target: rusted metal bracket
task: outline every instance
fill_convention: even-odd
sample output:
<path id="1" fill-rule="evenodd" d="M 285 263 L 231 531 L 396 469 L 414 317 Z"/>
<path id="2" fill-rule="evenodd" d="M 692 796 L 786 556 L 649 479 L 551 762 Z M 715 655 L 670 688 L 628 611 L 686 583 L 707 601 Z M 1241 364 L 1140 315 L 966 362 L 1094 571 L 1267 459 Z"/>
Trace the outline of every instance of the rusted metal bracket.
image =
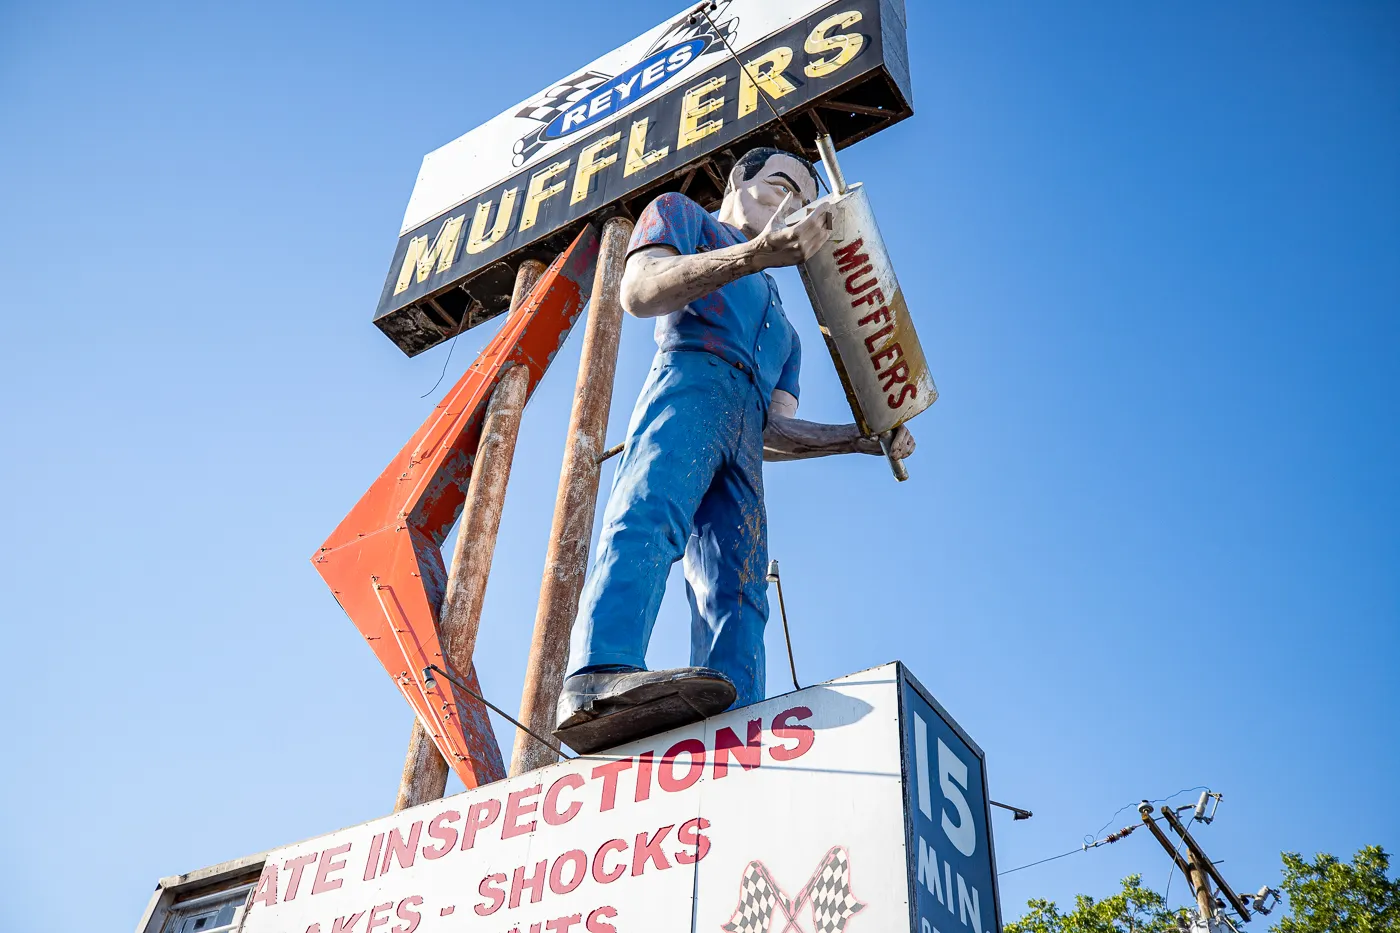
<path id="1" fill-rule="evenodd" d="M 447 581 L 441 546 L 462 509 L 489 399 L 506 367 L 517 364 L 529 370 L 528 398 L 566 338 L 590 294 L 598 249 L 598 232 L 589 224 L 539 279 L 531 293 L 312 558 L 313 564 L 431 735 L 436 747 L 469 789 L 506 776 L 502 757 L 484 706 L 472 696 L 482 694 L 475 669 L 455 670 L 439 642 L 438 619 Z M 430 667 L 445 671 L 469 689 L 430 690 L 422 673 Z"/>

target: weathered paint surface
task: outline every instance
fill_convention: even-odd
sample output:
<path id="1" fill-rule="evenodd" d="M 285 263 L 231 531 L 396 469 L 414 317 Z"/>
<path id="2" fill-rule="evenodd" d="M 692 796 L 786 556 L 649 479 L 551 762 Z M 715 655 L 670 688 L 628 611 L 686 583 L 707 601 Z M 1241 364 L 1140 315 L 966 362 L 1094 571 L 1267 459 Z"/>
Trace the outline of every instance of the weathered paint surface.
<path id="1" fill-rule="evenodd" d="M 429 732 L 439 751 L 469 788 L 505 776 L 500 751 L 483 706 L 439 677 L 435 690 L 427 691 L 421 671 L 429 664 L 439 665 L 480 694 L 474 666 L 458 667 L 444 651 L 437 622 L 448 579 L 440 548 L 463 506 L 489 400 L 507 366 L 519 366 L 528 373 L 527 399 L 569 332 L 591 289 L 599 241 L 591 225 L 559 256 L 491 342 L 312 558 L 314 565 Z"/>
<path id="2" fill-rule="evenodd" d="M 401 779 L 394 806 L 396 812 L 440 798 L 444 795 L 449 771 L 446 761 L 437 749 L 429 732 L 415 715 Z"/>
<path id="3" fill-rule="evenodd" d="M 854 184 L 844 194 L 829 196 L 833 229 L 826 245 L 799 269 L 858 425 L 865 436 L 881 435 L 914 417 L 935 402 L 938 394 L 893 267 L 863 186 Z"/>
<path id="4" fill-rule="evenodd" d="M 481 613 L 529 382 L 528 369 L 520 366 L 507 367 L 488 405 L 453 553 L 448 583 L 438 624 L 444 653 L 457 670 L 471 667 Z M 415 718 L 395 810 L 443 797 L 448 768 L 420 721 Z M 518 308 L 543 270 L 543 264 L 526 262 L 518 273 L 515 304 Z"/>
<path id="5" fill-rule="evenodd" d="M 519 719 L 535 731 L 546 736 L 553 732 L 556 705 L 568 661 L 569 639 L 585 577 L 599 485 L 602 452 L 611 402 L 623 314 L 620 302 L 620 287 L 632 223 L 620 217 L 609 220 L 603 229 L 565 451 L 541 589 Z M 556 762 L 558 755 L 518 729 L 510 767 L 512 776 Z"/>

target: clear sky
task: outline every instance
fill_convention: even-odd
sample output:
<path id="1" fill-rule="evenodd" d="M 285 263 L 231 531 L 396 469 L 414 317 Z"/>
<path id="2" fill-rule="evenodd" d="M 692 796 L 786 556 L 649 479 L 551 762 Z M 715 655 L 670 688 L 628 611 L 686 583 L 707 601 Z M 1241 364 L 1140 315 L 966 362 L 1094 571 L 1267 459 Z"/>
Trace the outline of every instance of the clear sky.
<path id="1" fill-rule="evenodd" d="M 1226 794 L 1219 820 L 1201 835 L 1240 889 L 1276 881 L 1280 849 L 1348 854 L 1368 842 L 1399 850 L 1400 710 L 1400 7 L 1388 3 L 956 4 L 915 2 L 909 14 L 916 117 L 847 152 L 846 174 L 868 184 L 943 397 L 912 425 L 921 445 L 901 486 L 875 457 L 769 466 L 771 553 L 782 561 L 800 675 L 811 681 L 902 658 L 987 750 L 993 796 L 1035 810 L 1031 822 L 994 822 L 1002 870 L 1073 849 L 1085 835 L 1136 819 L 1120 806 L 1203 784 Z M 16 3 L 0 3 L 0 365 L 4 659 L 0 929 L 31 932 L 131 928 L 157 879 L 369 819 L 391 809 L 411 719 L 407 707 L 310 566 L 309 556 L 432 407 L 446 347 L 408 360 L 369 323 L 421 156 L 673 13 L 673 3 L 365 4 Z M 521 685 L 577 361 L 577 332 L 528 407 L 477 651 L 486 691 L 513 708 Z M 1002 877 L 1008 918 L 1032 895 L 1106 894 L 1134 870 L 1160 890 L 1169 876 L 1166 856 L 1144 835 Z M 807 349 L 802 414 L 845 421 L 844 402 L 794 274 L 779 280 Z M 610 435 L 618 440 L 651 355 L 649 324 L 626 324 Z M 656 666 L 685 661 L 684 597 L 673 583 L 650 655 Z M 490 336 L 491 325 L 464 335 L 449 365 L 449 384 Z M 780 628 L 770 628 L 770 685 L 785 683 Z"/>

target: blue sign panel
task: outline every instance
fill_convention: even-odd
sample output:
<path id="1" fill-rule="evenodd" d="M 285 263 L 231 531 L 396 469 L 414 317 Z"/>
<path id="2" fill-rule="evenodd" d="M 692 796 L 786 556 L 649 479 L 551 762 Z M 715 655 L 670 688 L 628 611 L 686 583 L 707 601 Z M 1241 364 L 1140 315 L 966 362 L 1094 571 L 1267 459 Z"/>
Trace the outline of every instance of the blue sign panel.
<path id="1" fill-rule="evenodd" d="M 905 671 L 901 698 L 909 862 L 914 931 L 927 933 L 1000 933 L 1001 927 L 983 752 Z"/>

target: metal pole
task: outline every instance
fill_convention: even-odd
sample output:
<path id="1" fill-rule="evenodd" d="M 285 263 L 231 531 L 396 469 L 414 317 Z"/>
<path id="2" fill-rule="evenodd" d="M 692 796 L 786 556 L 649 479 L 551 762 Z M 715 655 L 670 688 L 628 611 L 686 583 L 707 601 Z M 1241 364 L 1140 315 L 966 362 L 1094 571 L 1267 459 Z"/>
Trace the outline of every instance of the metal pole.
<path id="1" fill-rule="evenodd" d="M 599 486 L 600 462 L 611 403 L 622 320 L 620 288 L 632 222 L 616 216 L 603 225 L 579 369 L 520 710 L 519 720 L 541 734 L 553 734 L 556 708 L 568 661 L 569 639 L 585 577 Z M 510 770 L 512 776 L 557 762 L 556 754 L 517 729 Z"/>
<path id="2" fill-rule="evenodd" d="M 834 195 L 839 196 L 846 193 L 848 187 L 842 171 L 837 160 L 835 147 L 831 136 L 824 133 L 817 137 L 816 146 L 823 164 L 831 181 Z M 892 456 L 892 445 L 895 431 L 888 431 L 878 436 L 881 448 L 888 461 L 894 476 L 899 482 L 905 482 L 909 477 L 907 467 L 903 461 Z"/>
<path id="3" fill-rule="evenodd" d="M 456 669 L 469 669 L 475 644 L 485 589 L 490 569 L 529 380 L 526 366 L 513 366 L 505 370 L 488 404 L 459 526 L 447 586 L 439 616 L 439 628 L 444 654 Z M 394 811 L 443 797 L 449 769 L 420 720 L 415 718 Z M 545 269 L 544 263 L 528 259 L 518 268 L 510 309 L 518 308 Z"/>
<path id="4" fill-rule="evenodd" d="M 779 562 L 775 559 L 771 559 L 767 570 L 766 581 L 776 584 L 780 609 L 793 684 L 795 690 L 801 690 L 795 670 L 795 660 L 793 652 L 780 575 Z"/>

